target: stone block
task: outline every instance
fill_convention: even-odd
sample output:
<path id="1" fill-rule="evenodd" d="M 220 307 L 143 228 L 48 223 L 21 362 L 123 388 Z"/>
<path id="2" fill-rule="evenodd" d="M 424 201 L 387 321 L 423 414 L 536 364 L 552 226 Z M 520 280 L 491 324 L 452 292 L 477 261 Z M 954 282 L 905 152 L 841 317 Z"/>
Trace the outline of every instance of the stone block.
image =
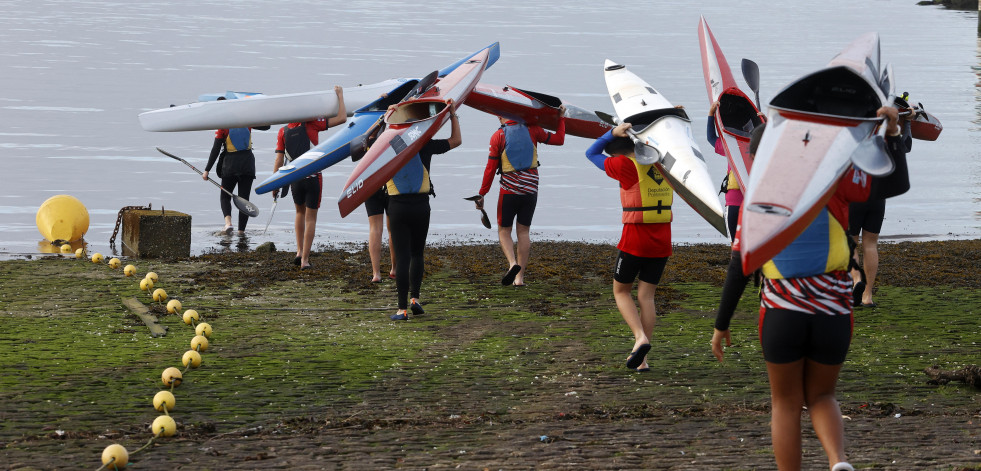
<path id="1" fill-rule="evenodd" d="M 123 255 L 128 257 L 147 258 L 155 258 L 164 257 L 168 258 L 185 257 L 190 256 L 191 230 L 191 215 L 171 210 L 155 210 L 134 209 L 123 211 L 122 226 Z"/>

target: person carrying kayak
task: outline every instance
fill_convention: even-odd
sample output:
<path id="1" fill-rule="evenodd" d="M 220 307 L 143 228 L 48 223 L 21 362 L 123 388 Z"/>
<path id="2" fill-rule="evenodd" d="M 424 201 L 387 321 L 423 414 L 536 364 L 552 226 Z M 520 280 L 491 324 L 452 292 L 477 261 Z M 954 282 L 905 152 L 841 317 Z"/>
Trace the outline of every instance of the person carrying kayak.
<path id="1" fill-rule="evenodd" d="M 654 295 L 667 261 L 672 252 L 671 231 L 673 191 L 668 182 L 653 164 L 640 164 L 634 154 L 634 144 L 627 134 L 631 124 L 622 123 L 596 140 L 586 151 L 586 157 L 598 168 L 619 182 L 623 228 L 618 246 L 619 252 L 614 265 L 613 293 L 619 312 L 635 337 L 633 347 L 626 361 L 626 366 L 639 372 L 650 371 L 646 356 L 651 348 L 651 341 L 656 320 Z M 638 278 L 637 301 L 639 312 L 632 296 L 633 282 Z"/>
<path id="2" fill-rule="evenodd" d="M 852 167 L 840 178 L 834 194 L 815 220 L 787 247 L 763 266 L 764 279 L 760 298 L 759 334 L 771 391 L 771 434 L 778 470 L 798 470 L 802 461 L 801 414 L 805 405 L 816 433 L 829 459 L 829 468 L 835 471 L 853 471 L 844 451 L 844 432 L 842 416 L 835 394 L 838 377 L 850 344 L 853 320 L 850 277 L 847 271 L 851 254 L 847 247 L 848 203 L 873 198 L 886 198 L 905 193 L 910 187 L 905 147 L 902 143 L 896 107 L 883 106 L 875 113 L 885 119 L 887 152 L 895 164 L 895 171 L 888 176 L 876 178 Z M 724 357 L 723 341 L 731 347 L 729 326 L 739 296 L 746 283 L 740 256 L 740 237 L 743 227 L 739 223 L 733 245 L 733 251 L 711 340 L 712 353 L 721 362 Z M 752 135 L 750 150 L 755 154 L 766 126 L 759 126 Z"/>
<path id="3" fill-rule="evenodd" d="M 523 286 L 525 274 L 530 254 L 530 227 L 537 204 L 539 181 L 537 143 L 558 146 L 564 145 L 565 135 L 565 105 L 558 107 L 559 118 L 556 133 L 551 133 L 536 125 L 527 125 L 517 121 L 499 117 L 501 126 L 491 137 L 489 154 L 476 204 L 477 209 L 483 209 L 485 196 L 490 190 L 495 172 L 501 174 L 497 216 L 499 241 L 510 268 L 502 279 L 502 285 Z M 515 219 L 517 219 L 517 246 L 511 236 Z"/>
<path id="4" fill-rule="evenodd" d="M 317 218 L 322 196 L 322 174 L 318 172 L 290 184 L 296 211 L 294 226 L 297 245 L 297 253 L 293 263 L 306 270 L 312 266 L 309 259 L 316 228 Z M 319 143 L 319 133 L 327 129 L 345 123 L 347 118 L 342 87 L 334 86 L 338 104 L 337 116 L 329 118 L 322 118 L 302 123 L 298 122 L 290 123 L 279 130 L 275 152 L 274 173 L 286 162 L 297 158 Z M 272 192 L 274 198 L 278 198 L 279 188 Z"/>

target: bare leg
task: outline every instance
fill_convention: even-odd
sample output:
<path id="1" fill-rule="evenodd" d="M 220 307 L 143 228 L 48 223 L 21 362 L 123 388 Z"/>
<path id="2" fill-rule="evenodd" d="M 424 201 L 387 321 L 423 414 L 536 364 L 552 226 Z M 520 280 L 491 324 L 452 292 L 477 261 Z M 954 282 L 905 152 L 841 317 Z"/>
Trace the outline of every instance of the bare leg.
<path id="1" fill-rule="evenodd" d="M 862 231 L 863 266 L 866 276 L 866 285 L 862 300 L 863 304 L 869 304 L 873 302 L 872 296 L 875 279 L 877 275 L 879 260 L 877 246 L 879 238 L 879 234 Z"/>
<path id="2" fill-rule="evenodd" d="M 296 256 L 302 258 L 302 249 L 304 241 L 305 227 L 305 213 L 306 209 L 305 205 L 295 205 L 296 210 L 294 222 L 294 228 L 297 251 Z"/>
<path id="3" fill-rule="evenodd" d="M 515 286 L 524 284 L 524 278 L 530 256 L 530 226 L 526 226 L 519 223 L 516 224 L 517 250 L 516 262 L 521 268 L 514 281 Z"/>
<path id="4" fill-rule="evenodd" d="M 855 261 L 859 266 L 861 261 L 858 256 L 859 251 L 858 249 L 859 243 L 859 239 L 857 235 L 855 236 L 850 236 L 854 241 L 856 245 L 856 249 L 851 253 L 851 256 Z M 856 269 L 848 270 L 854 285 L 861 281 L 861 276 L 860 272 Z"/>
<path id="5" fill-rule="evenodd" d="M 511 236 L 511 227 L 499 227 L 498 232 L 501 248 L 508 262 L 509 268 L 517 264 L 514 247 L 514 242 Z"/>
<path id="6" fill-rule="evenodd" d="M 379 214 L 368 217 L 369 225 L 369 231 L 368 246 L 372 269 L 372 281 L 376 282 L 381 280 L 380 264 L 381 248 L 381 242 L 383 229 L 384 215 Z"/>
<path id="7" fill-rule="evenodd" d="M 305 215 L 303 242 L 303 246 L 301 256 L 301 268 L 310 266 L 309 258 L 313 240 L 315 234 L 318 209 L 306 208 Z"/>
<path id="8" fill-rule="evenodd" d="M 638 294 L 637 298 L 640 309 L 640 317 L 645 335 L 649 343 L 653 336 L 653 330 L 656 323 L 656 312 L 654 298 L 655 292 L 657 285 L 642 281 L 638 281 Z M 646 356 L 643 362 L 638 368 L 648 368 Z"/>
<path id="9" fill-rule="evenodd" d="M 789 363 L 779 364 L 766 362 L 771 392 L 771 429 L 772 443 L 778 469 L 782 471 L 799 471 L 801 466 L 801 414 L 804 401 L 804 367 L 805 359 Z"/>
<path id="10" fill-rule="evenodd" d="M 805 402 L 808 407 L 813 427 L 829 459 L 829 468 L 840 462 L 847 461 L 844 449 L 844 430 L 840 408 L 835 396 L 835 389 L 839 373 L 842 365 L 827 365 L 805 359 L 804 376 L 804 384 Z"/>
<path id="11" fill-rule="evenodd" d="M 624 320 L 627 324 L 635 338 L 635 342 L 631 351 L 635 351 L 641 345 L 649 343 L 649 339 L 645 332 L 645 326 L 635 304 L 632 294 L 632 284 L 622 283 L 614 280 L 613 285 L 613 292 L 617 306 Z"/>

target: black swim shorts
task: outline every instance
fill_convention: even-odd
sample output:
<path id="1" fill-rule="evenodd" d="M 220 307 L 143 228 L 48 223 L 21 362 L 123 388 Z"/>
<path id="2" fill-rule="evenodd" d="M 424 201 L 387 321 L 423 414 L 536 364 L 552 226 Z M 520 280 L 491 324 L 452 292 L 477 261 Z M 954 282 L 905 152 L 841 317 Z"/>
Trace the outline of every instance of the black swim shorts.
<path id="1" fill-rule="evenodd" d="M 631 284 L 639 277 L 640 281 L 656 285 L 659 283 L 667 261 L 667 257 L 640 257 L 621 251 L 620 251 L 615 262 L 614 275 L 614 279 L 621 283 Z"/>
<path id="2" fill-rule="evenodd" d="M 759 329 L 764 359 L 772 363 L 790 363 L 805 358 L 827 365 L 837 365 L 844 363 L 850 343 L 853 321 L 853 315 L 839 315 L 817 314 L 774 308 L 761 308 L 761 312 Z"/>

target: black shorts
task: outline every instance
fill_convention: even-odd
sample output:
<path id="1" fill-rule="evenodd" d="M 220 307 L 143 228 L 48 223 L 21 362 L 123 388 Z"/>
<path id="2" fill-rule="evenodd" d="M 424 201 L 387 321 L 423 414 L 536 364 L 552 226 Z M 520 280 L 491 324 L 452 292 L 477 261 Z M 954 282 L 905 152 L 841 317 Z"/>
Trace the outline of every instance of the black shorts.
<path id="1" fill-rule="evenodd" d="M 385 189 L 380 189 L 370 196 L 364 203 L 367 213 L 369 217 L 383 214 L 386 211 L 388 203 L 388 196 Z"/>
<path id="2" fill-rule="evenodd" d="M 295 182 L 290 185 L 292 192 L 294 203 L 298 206 L 305 206 L 311 209 L 319 209 L 322 195 L 322 175 L 318 172 L 315 176 L 307 177 Z"/>
<path id="3" fill-rule="evenodd" d="M 807 313 L 782 309 L 761 308 L 759 330 L 764 359 L 772 363 L 790 363 L 805 358 L 827 365 L 838 365 L 844 362 L 850 345 L 853 323 L 853 315 L 832 315 Z"/>
<path id="4" fill-rule="evenodd" d="M 849 208 L 849 234 L 857 236 L 863 230 L 870 233 L 879 234 L 883 223 L 885 210 L 885 199 L 876 199 L 865 202 L 850 203 Z"/>
<path id="5" fill-rule="evenodd" d="M 498 225 L 501 227 L 512 227 L 516 217 L 518 224 L 526 226 L 531 226 L 537 203 L 537 193 L 533 194 L 520 195 L 507 193 L 500 193 L 498 203 Z"/>
<path id="6" fill-rule="evenodd" d="M 640 281 L 655 285 L 659 283 L 667 261 L 667 257 L 649 258 L 651 257 L 638 257 L 622 251 L 620 251 L 615 262 L 614 275 L 614 280 L 622 283 L 631 284 L 639 277 Z"/>

